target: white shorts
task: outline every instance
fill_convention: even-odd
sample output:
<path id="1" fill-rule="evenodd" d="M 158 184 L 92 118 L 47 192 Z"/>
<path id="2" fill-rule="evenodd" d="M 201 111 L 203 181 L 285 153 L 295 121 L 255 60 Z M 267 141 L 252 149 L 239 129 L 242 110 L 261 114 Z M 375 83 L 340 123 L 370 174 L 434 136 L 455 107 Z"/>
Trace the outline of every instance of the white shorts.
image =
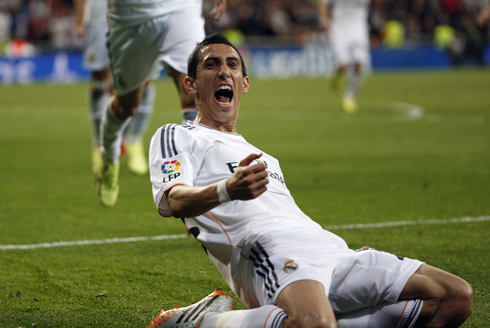
<path id="1" fill-rule="evenodd" d="M 103 23 L 93 24 L 89 23 L 85 25 L 84 30 L 84 52 L 83 63 L 85 68 L 92 71 L 99 71 L 104 69 L 110 66 L 110 61 L 108 53 L 107 44 L 107 26 L 104 21 Z"/>
<path id="2" fill-rule="evenodd" d="M 134 90 L 152 78 L 156 77 L 165 64 L 184 74 L 187 72 L 187 60 L 196 45 L 205 37 L 204 22 L 200 6 L 178 10 L 138 25 L 122 29 L 111 30 L 108 39 L 108 43 L 115 88 L 118 95 L 122 95 Z"/>
<path id="3" fill-rule="evenodd" d="M 370 53 L 370 48 L 367 34 L 363 37 L 362 31 L 359 31 L 360 34 L 350 35 L 340 30 L 338 31 L 333 27 L 330 37 L 330 41 L 336 64 L 337 67 L 343 65 L 350 65 L 356 63 L 358 63 L 365 67 L 369 65 L 371 60 Z"/>
<path id="4" fill-rule="evenodd" d="M 385 252 L 373 250 L 356 252 L 352 251 L 349 254 L 344 254 L 339 256 L 332 280 L 328 296 L 333 308 L 336 313 L 346 313 L 370 306 L 374 306 L 386 302 L 393 303 L 397 301 L 410 276 L 424 263 L 417 260 L 401 257 Z"/>
<path id="5" fill-rule="evenodd" d="M 248 247 L 244 246 L 241 256 L 249 260 L 241 260 L 240 269 L 234 279 L 237 283 L 234 289 L 244 304 L 250 308 L 271 304 L 275 304 L 277 297 L 283 289 L 293 282 L 301 280 L 312 280 L 320 282 L 324 287 L 335 313 L 345 313 L 386 302 L 396 302 L 401 292 L 409 278 L 423 263 L 417 260 L 403 258 L 387 253 L 373 250 L 358 252 L 349 249 L 343 240 L 327 231 L 316 231 L 300 235 L 297 230 L 289 233 L 271 234 L 274 238 L 266 237 L 261 237 Z"/>

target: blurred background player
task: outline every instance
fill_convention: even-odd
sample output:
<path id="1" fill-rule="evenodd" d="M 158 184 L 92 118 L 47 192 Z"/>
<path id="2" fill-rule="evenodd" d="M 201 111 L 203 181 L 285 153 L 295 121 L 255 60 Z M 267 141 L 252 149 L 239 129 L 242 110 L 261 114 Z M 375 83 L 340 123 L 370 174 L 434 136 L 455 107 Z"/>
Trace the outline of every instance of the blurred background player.
<path id="1" fill-rule="evenodd" d="M 94 173 L 98 171 L 101 161 L 99 128 L 103 113 L 113 91 L 112 77 L 110 67 L 110 61 L 107 48 L 107 0 L 75 0 L 76 34 L 84 37 L 84 67 L 91 71 L 91 79 L 89 95 L 90 117 L 92 128 L 92 168 Z M 142 143 L 144 135 L 147 129 L 153 111 L 155 95 L 155 88 L 153 84 L 148 84 L 144 91 L 142 99 L 138 109 L 131 122 L 124 133 L 124 144 L 130 170 L 137 174 L 144 174 L 148 172 L 148 166 Z"/>
<path id="2" fill-rule="evenodd" d="M 336 71 L 331 80 L 331 86 L 336 91 L 343 90 L 342 103 L 342 107 L 346 112 L 351 113 L 357 110 L 356 96 L 361 83 L 363 70 L 369 65 L 370 59 L 369 36 L 368 17 L 370 4 L 370 0 L 319 0 L 318 4 L 319 20 L 321 28 L 328 31 L 330 43 L 334 54 Z"/>
<path id="3" fill-rule="evenodd" d="M 482 8 L 477 14 L 476 18 L 478 26 L 479 26 L 482 28 L 484 28 L 486 24 L 488 24 L 490 21 L 490 0 L 484 0 L 484 6 L 482 6 Z"/>
<path id="4" fill-rule="evenodd" d="M 188 57 L 194 48 L 205 36 L 204 21 L 202 14 L 202 0 L 157 0 L 150 2 L 139 2 L 123 0 L 108 0 L 108 46 L 114 82 L 115 94 L 111 99 L 103 116 L 100 130 L 102 145 L 102 165 L 96 174 L 95 187 L 101 203 L 109 207 L 114 206 L 117 200 L 119 189 L 118 183 L 120 150 L 123 132 L 135 113 L 144 95 L 144 91 L 150 80 L 158 74 L 163 67 L 168 75 L 174 80 L 178 90 L 185 120 L 193 120 L 196 114 L 194 98 L 184 90 L 183 83 L 186 74 Z M 218 21 L 226 9 L 226 0 L 214 0 L 214 7 L 209 16 Z"/>

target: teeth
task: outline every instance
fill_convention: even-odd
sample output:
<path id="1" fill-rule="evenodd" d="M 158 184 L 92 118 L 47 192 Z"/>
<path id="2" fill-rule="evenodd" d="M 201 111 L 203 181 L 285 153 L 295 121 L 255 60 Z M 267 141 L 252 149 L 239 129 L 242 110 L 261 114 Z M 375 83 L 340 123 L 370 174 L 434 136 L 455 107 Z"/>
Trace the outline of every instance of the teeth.
<path id="1" fill-rule="evenodd" d="M 231 101 L 232 96 L 228 97 L 224 96 L 220 96 L 216 97 L 216 99 L 221 106 L 229 106 L 231 105 Z M 221 91 L 227 91 L 233 94 L 232 87 L 228 85 L 222 85 L 217 88 L 216 92 Z M 226 99 L 230 100 L 230 101 L 221 101 L 224 100 Z"/>

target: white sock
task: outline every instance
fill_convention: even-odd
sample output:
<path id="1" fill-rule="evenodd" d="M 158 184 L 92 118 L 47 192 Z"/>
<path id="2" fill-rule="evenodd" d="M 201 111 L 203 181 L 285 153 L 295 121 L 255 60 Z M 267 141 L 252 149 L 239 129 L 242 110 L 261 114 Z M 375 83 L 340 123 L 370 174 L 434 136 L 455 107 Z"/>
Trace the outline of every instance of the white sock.
<path id="1" fill-rule="evenodd" d="M 353 70 L 349 70 L 347 73 L 347 78 L 346 85 L 344 93 L 344 98 L 353 99 L 356 97 L 359 87 L 361 83 L 361 74 L 357 73 Z"/>
<path id="2" fill-rule="evenodd" d="M 418 299 L 416 300 L 406 302 L 406 306 L 400 318 L 399 324 L 398 324 L 397 328 L 413 328 L 419 316 L 422 309 L 423 304 L 423 300 Z"/>
<path id="3" fill-rule="evenodd" d="M 367 328 L 412 328 L 414 325 L 421 311 L 423 302 L 422 300 L 412 300 L 408 301 L 402 301 L 395 303 L 384 303 L 377 306 L 363 309 L 349 313 L 337 315 L 337 323 L 339 328 L 356 328 L 360 327 Z"/>
<path id="4" fill-rule="evenodd" d="M 182 124 L 186 124 L 188 120 L 189 121 L 194 121 L 197 115 L 197 109 L 195 108 L 184 108 L 183 107 L 182 112 L 183 117 Z"/>
<path id="5" fill-rule="evenodd" d="M 124 137 L 125 142 L 131 143 L 142 142 L 145 134 L 148 129 L 149 124 L 154 107 L 154 103 L 156 94 L 156 89 L 153 83 L 148 84 L 143 93 L 141 102 L 136 112 L 132 117 L 131 122 L 125 132 Z"/>
<path id="6" fill-rule="evenodd" d="M 200 328 L 232 328 L 236 327 L 259 328 L 278 328 L 282 327 L 284 321 L 287 316 L 285 312 L 279 307 L 272 305 L 267 305 L 258 308 L 247 310 L 237 310 L 221 313 L 209 313 L 205 315 Z"/>
<path id="7" fill-rule="evenodd" d="M 99 129 L 105 106 L 106 106 L 110 98 L 110 93 L 103 90 L 106 88 L 100 90 L 94 88 L 90 90 L 89 98 L 90 96 L 90 118 L 92 129 L 92 148 L 99 148 L 99 142 L 100 138 Z"/>
<path id="8" fill-rule="evenodd" d="M 101 123 L 100 130 L 100 136 L 101 140 L 100 143 L 103 147 L 102 148 L 102 159 L 109 162 L 118 163 L 121 154 L 121 150 L 122 136 L 123 132 L 131 120 L 131 117 L 123 121 L 115 117 L 111 109 L 112 100 L 108 104 L 104 112 Z"/>

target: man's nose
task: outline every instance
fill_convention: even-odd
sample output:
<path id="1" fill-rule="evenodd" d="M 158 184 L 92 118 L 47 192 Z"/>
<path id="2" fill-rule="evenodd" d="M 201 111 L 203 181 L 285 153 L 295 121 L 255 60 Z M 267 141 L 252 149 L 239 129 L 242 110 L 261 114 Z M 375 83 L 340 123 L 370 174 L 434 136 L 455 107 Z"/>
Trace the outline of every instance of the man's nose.
<path id="1" fill-rule="evenodd" d="M 220 65 L 219 76 L 219 77 L 224 78 L 228 78 L 230 75 L 230 70 L 227 64 L 225 63 L 224 63 Z"/>

